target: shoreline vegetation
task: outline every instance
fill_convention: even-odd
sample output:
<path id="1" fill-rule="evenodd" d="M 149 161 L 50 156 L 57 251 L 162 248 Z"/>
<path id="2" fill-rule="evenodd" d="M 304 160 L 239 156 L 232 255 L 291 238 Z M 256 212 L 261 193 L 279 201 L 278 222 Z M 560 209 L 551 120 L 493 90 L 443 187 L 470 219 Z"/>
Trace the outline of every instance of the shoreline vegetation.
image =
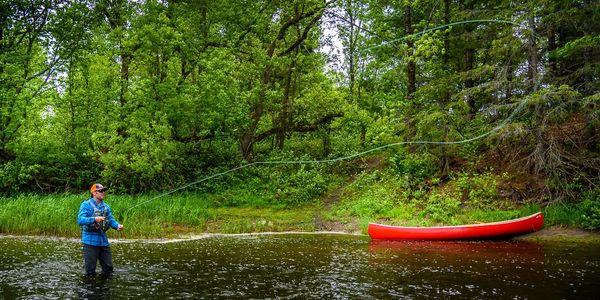
<path id="1" fill-rule="evenodd" d="M 109 231 L 109 239 L 175 239 L 206 234 L 230 234 L 276 232 L 342 232 L 354 234 L 367 234 L 368 222 L 402 226 L 435 226 L 473 224 L 510 220 L 542 211 L 545 217 L 545 227 L 552 229 L 527 237 L 528 239 L 575 240 L 595 240 L 600 226 L 600 195 L 594 191 L 583 195 L 578 202 L 549 201 L 541 192 L 521 187 L 527 178 L 491 168 L 480 171 L 453 170 L 445 177 L 436 176 L 434 172 L 421 172 L 426 167 L 417 164 L 400 168 L 393 164 L 393 156 L 376 155 L 334 166 L 271 166 L 238 171 L 171 193 L 124 195 L 110 189 L 105 201 L 109 204 L 116 219 L 126 227 L 124 232 Z M 51 236 L 74 238 L 80 236 L 80 228 L 76 223 L 76 215 L 81 202 L 89 198 L 88 193 L 66 194 L 19 194 L 9 197 L 0 197 L 0 235 Z"/>
<path id="2" fill-rule="evenodd" d="M 295 207 L 260 206 L 220 207 L 211 206 L 208 194 L 185 194 L 173 196 L 165 196 L 130 210 L 126 209 L 146 199 L 152 199 L 151 196 L 133 196 L 111 195 L 106 200 L 110 205 L 117 220 L 126 226 L 126 231 L 121 233 L 111 230 L 108 237 L 112 240 L 149 240 L 166 241 L 187 240 L 207 236 L 237 234 L 302 233 L 338 233 L 366 235 L 366 228 L 369 222 L 408 226 L 428 226 L 470 224 L 508 220 L 528 215 L 541 210 L 545 216 L 545 228 L 538 232 L 514 238 L 525 240 L 547 241 L 600 242 L 600 233 L 596 230 L 585 230 L 581 224 L 581 212 L 576 206 L 556 204 L 542 208 L 538 205 L 519 205 L 507 210 L 464 209 L 456 212 L 446 220 L 435 219 L 431 214 L 422 216 L 415 207 L 408 204 L 397 206 L 390 211 L 381 212 L 367 211 L 357 205 L 352 197 L 333 203 L 324 201 L 310 205 Z M 76 239 L 80 236 L 80 229 L 76 222 L 76 214 L 80 203 L 87 198 L 85 194 L 77 195 L 22 195 L 10 198 L 0 198 L 0 236 L 26 236 L 71 238 Z"/>
<path id="3" fill-rule="evenodd" d="M 421 172 L 422 166 L 411 166 L 407 172 L 399 172 L 386 156 L 378 155 L 359 159 L 333 167 L 318 165 L 292 168 L 288 166 L 272 166 L 239 171 L 169 194 L 124 195 L 110 189 L 105 201 L 109 204 L 116 219 L 126 227 L 124 232 L 109 231 L 109 239 L 177 239 L 208 234 L 234 234 L 276 232 L 340 232 L 366 235 L 369 222 L 403 226 L 433 226 L 474 224 L 508 220 L 530 215 L 539 211 L 544 213 L 546 230 L 521 238 L 537 240 L 600 240 L 598 233 L 600 226 L 600 194 L 586 193 L 577 203 L 544 200 L 543 196 L 524 198 L 525 193 L 517 189 L 528 179 L 491 169 L 479 172 L 453 171 L 444 178 Z M 43 236 L 74 238 L 80 237 L 80 228 L 76 223 L 77 212 L 81 202 L 89 198 L 88 193 L 66 194 L 19 194 L 9 197 L 0 197 L 0 235 Z"/>
<path id="4" fill-rule="evenodd" d="M 508 175 L 491 169 L 481 172 L 456 171 L 443 178 L 423 174 L 419 165 L 410 167 L 410 172 L 399 172 L 386 156 L 372 156 L 332 167 L 318 165 L 293 168 L 286 166 L 273 166 L 235 172 L 172 194 L 121 195 L 110 190 L 105 201 L 109 204 L 116 219 L 126 227 L 123 233 L 110 231 L 110 239 L 149 239 L 176 238 L 206 234 L 228 234 L 295 231 L 304 232 L 342 232 L 366 235 L 369 222 L 403 226 L 428 226 L 473 224 L 508 220 L 530 215 L 540 210 L 544 213 L 546 227 L 555 231 L 579 230 L 572 234 L 535 234 L 530 237 L 544 239 L 555 236 L 559 239 L 580 239 L 593 238 L 600 228 L 600 195 L 594 193 L 586 194 L 578 203 L 521 199 L 515 190 L 523 181 L 522 177 Z M 80 237 L 80 229 L 76 222 L 79 205 L 90 196 L 86 193 L 76 194 L 21 194 L 10 197 L 0 197 L 0 234 L 72 237 Z M 592 230 L 588 236 L 583 230 Z"/>

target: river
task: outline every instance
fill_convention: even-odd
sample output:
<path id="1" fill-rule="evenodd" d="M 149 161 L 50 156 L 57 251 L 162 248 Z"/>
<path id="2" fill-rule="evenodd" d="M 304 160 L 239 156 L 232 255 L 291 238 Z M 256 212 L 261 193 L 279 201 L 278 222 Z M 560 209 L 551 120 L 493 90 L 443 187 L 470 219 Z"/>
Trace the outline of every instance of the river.
<path id="1" fill-rule="evenodd" d="M 586 299 L 595 298 L 600 287 L 600 245 L 592 244 L 557 242 L 534 243 L 521 241 L 451 242 L 397 242 L 373 241 L 363 236 L 328 234 L 280 234 L 276 235 L 257 235 L 217 236 L 187 241 L 161 243 L 136 241 L 112 243 L 115 274 L 109 277 L 99 275 L 89 278 L 82 275 L 83 265 L 80 243 L 73 240 L 41 238 L 0 237 L 0 291 L 3 299 L 206 299 L 267 298 L 320 299 L 447 298 L 452 297 L 474 299 L 553 299 L 557 298 Z"/>

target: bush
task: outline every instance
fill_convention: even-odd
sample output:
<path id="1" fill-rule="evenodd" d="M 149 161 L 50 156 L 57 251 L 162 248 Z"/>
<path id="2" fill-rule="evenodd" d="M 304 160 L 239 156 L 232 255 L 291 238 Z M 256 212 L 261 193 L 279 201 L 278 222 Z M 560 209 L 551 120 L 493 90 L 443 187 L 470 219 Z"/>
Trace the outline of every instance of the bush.
<path id="1" fill-rule="evenodd" d="M 438 159 L 434 156 L 428 153 L 420 154 L 402 154 L 402 153 L 394 156 L 390 159 L 391 163 L 395 168 L 398 174 L 408 176 L 413 180 L 420 181 L 433 176 L 438 170 Z"/>
<path id="2" fill-rule="evenodd" d="M 466 173 L 459 173 L 456 182 L 456 184 L 459 189 L 467 192 L 468 198 L 465 204 L 472 208 L 485 209 L 496 209 L 499 205 L 498 201 L 499 195 L 497 188 L 497 182 L 495 176 L 491 173 L 487 172 L 483 174 L 473 174 L 470 176 Z"/>
<path id="3" fill-rule="evenodd" d="M 390 211 L 394 208 L 394 204 L 388 189 L 381 186 L 376 187 L 364 190 L 350 201 L 346 201 L 341 203 L 336 210 L 337 216 L 352 216 L 362 218 L 367 218 L 371 220 L 377 218 L 383 217 L 388 215 Z"/>
<path id="4" fill-rule="evenodd" d="M 427 216 L 433 220 L 438 222 L 447 223 L 455 223 L 454 216 L 456 214 L 459 212 L 461 203 L 459 199 L 449 194 L 441 194 L 434 190 L 430 195 L 426 202 L 425 206 L 421 212 L 421 216 L 423 217 Z"/>
<path id="5" fill-rule="evenodd" d="M 26 190 L 29 186 L 33 185 L 33 177 L 43 168 L 38 164 L 28 164 L 16 161 L 10 161 L 0 165 L 0 182 L 2 183 L 0 186 L 0 193 L 7 195 Z"/>
<path id="6" fill-rule="evenodd" d="M 600 229 L 600 190 L 596 189 L 589 192 L 585 194 L 583 198 L 584 200 L 577 205 L 582 214 L 582 226 L 587 229 L 591 229 L 593 230 Z"/>
<path id="7" fill-rule="evenodd" d="M 274 194 L 273 201 L 286 206 L 299 206 L 312 203 L 319 199 L 322 194 L 326 192 L 329 184 L 332 180 L 332 177 L 328 175 L 327 166 L 323 164 L 308 164 L 292 163 L 299 161 L 310 161 L 314 159 L 308 156 L 295 157 L 293 153 L 282 152 L 272 154 L 267 161 L 284 162 L 291 162 L 289 163 L 275 164 L 268 167 L 264 166 L 262 172 L 256 175 L 262 177 L 267 181 L 267 190 L 270 190 Z"/>
<path id="8" fill-rule="evenodd" d="M 316 200 L 327 190 L 327 181 L 321 169 L 317 167 L 309 167 L 305 165 L 301 165 L 297 171 L 285 176 L 281 176 L 276 180 L 280 185 L 277 191 L 276 198 L 283 200 L 288 205 L 295 206 L 314 202 Z"/>

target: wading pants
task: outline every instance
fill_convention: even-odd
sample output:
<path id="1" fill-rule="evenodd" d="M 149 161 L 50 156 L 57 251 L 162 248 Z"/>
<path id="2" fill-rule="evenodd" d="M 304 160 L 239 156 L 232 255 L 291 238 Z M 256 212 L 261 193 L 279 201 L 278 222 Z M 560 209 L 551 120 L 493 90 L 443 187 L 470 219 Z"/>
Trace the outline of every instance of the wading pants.
<path id="1" fill-rule="evenodd" d="M 95 274 L 96 265 L 98 260 L 99 260 L 103 272 L 108 274 L 113 272 L 112 254 L 110 247 L 106 247 L 94 246 L 83 244 L 83 252 L 85 271 L 86 275 L 91 275 Z"/>

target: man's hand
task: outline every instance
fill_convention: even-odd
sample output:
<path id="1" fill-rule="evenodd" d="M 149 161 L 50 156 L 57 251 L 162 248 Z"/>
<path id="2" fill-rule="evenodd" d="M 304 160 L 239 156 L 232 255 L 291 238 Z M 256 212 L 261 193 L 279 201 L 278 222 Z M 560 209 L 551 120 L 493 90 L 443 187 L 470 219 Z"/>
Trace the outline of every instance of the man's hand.
<path id="1" fill-rule="evenodd" d="M 117 230 L 118 231 L 122 231 L 124 228 L 125 227 L 121 224 L 119 224 Z"/>
<path id="2" fill-rule="evenodd" d="M 101 216 L 97 216 L 96 218 L 95 216 L 95 222 L 97 223 L 101 222 L 105 220 L 105 217 Z"/>

